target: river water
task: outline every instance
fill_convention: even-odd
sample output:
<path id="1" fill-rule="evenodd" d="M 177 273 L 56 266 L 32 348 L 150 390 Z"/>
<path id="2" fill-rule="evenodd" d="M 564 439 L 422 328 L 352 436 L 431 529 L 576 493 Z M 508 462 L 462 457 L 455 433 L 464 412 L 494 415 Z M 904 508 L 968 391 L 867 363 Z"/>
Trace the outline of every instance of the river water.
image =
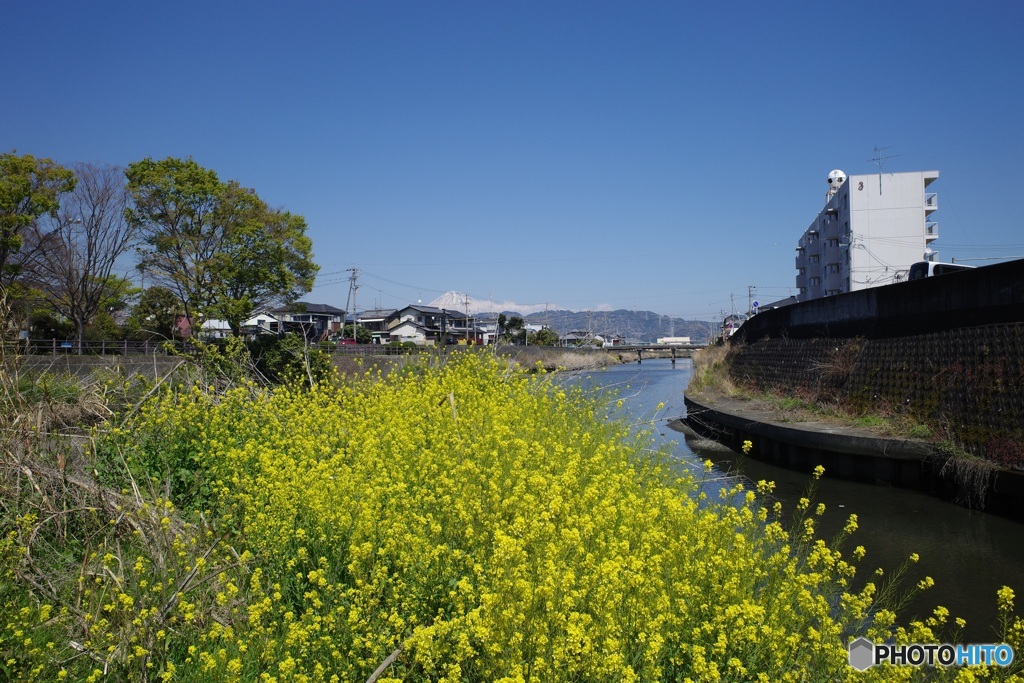
<path id="1" fill-rule="evenodd" d="M 848 551 L 858 544 L 867 548 L 867 555 L 858 565 L 858 575 L 866 576 L 879 566 L 889 575 L 903 564 L 911 553 L 919 553 L 920 561 L 906 574 L 909 587 L 926 575 L 935 579 L 935 587 L 924 592 L 904 610 L 905 616 L 927 616 L 937 604 L 947 607 L 953 617 L 960 616 L 968 622 L 960 639 L 965 642 L 996 642 L 996 589 L 1007 584 L 1018 596 L 1018 612 L 1024 606 L 1024 524 L 969 509 L 915 491 L 837 480 L 826 475 L 816 482 L 807 474 L 765 464 L 705 440 L 690 440 L 668 426 L 671 421 L 685 415 L 683 394 L 692 374 L 691 360 L 679 360 L 673 365 L 669 359 L 649 359 L 640 364 L 620 365 L 580 375 L 579 383 L 597 390 L 613 389 L 623 401 L 622 416 L 635 422 L 652 422 L 657 437 L 684 466 L 697 466 L 707 458 L 715 462 L 717 477 L 743 476 L 755 482 L 762 479 L 776 482 L 776 496 L 789 511 L 815 482 L 814 502 L 824 502 L 827 510 L 820 523 L 820 536 L 829 539 L 842 528 L 849 514 L 858 514 L 859 530 L 846 542 Z M 665 406 L 655 414 L 659 402 Z"/>

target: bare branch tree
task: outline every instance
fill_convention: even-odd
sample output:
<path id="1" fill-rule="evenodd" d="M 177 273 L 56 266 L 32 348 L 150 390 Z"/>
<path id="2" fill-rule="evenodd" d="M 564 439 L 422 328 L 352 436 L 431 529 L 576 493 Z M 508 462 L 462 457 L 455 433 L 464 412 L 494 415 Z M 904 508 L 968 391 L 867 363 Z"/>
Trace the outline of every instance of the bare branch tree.
<path id="1" fill-rule="evenodd" d="M 124 296 L 129 285 L 128 280 L 113 273 L 117 261 L 132 245 L 136 228 L 124 217 L 129 201 L 123 169 L 118 167 L 78 164 L 73 167 L 78 181 L 73 191 L 63 196 L 57 215 L 48 220 L 37 222 L 29 229 L 26 239 L 24 271 L 26 285 L 37 289 L 46 301 L 75 324 L 79 341 L 83 338 L 86 324 L 108 303 Z"/>

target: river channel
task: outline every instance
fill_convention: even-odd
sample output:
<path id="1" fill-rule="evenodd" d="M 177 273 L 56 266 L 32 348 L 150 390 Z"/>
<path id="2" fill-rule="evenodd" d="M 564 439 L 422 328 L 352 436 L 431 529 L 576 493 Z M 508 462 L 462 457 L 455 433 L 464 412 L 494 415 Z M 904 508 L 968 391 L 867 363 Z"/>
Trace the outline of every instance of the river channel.
<path id="1" fill-rule="evenodd" d="M 959 639 L 964 642 L 996 642 L 996 589 L 1007 584 L 1017 595 L 1018 612 L 1024 603 L 1024 524 L 972 510 L 915 491 L 830 479 L 825 462 L 826 475 L 816 483 L 814 501 L 826 503 L 826 512 L 820 524 L 821 536 L 827 539 L 843 527 L 849 514 L 858 514 L 859 529 L 847 542 L 848 550 L 863 544 L 868 553 L 858 565 L 858 576 L 866 576 L 879 566 L 890 575 L 913 553 L 919 553 L 920 561 L 906 574 L 908 587 L 927 575 L 935 580 L 935 587 L 924 592 L 904 610 L 904 616 L 927 616 L 937 604 L 948 608 L 952 616 L 965 618 L 967 625 Z M 683 394 L 693 372 L 690 360 L 649 359 L 640 364 L 620 365 L 582 374 L 577 381 L 596 390 L 615 390 L 623 401 L 622 416 L 635 422 L 652 422 L 657 437 L 685 467 L 710 459 L 715 463 L 717 477 L 742 476 L 754 481 L 763 479 L 776 482 L 776 496 L 789 511 L 813 482 L 811 475 L 762 463 L 705 440 L 689 440 L 668 425 L 685 414 Z M 655 414 L 659 402 L 665 406 Z"/>

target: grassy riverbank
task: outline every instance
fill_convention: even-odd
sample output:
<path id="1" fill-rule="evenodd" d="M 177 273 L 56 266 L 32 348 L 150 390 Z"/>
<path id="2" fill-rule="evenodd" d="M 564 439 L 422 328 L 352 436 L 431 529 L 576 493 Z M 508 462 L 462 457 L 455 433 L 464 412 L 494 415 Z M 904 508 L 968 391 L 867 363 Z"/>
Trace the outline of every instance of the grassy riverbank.
<path id="1" fill-rule="evenodd" d="M 651 448 L 650 439 L 606 418 L 612 407 L 483 353 L 464 353 L 366 377 L 268 389 L 243 382 L 219 390 L 213 382 L 124 387 L 113 421 L 97 421 L 78 458 L 68 458 L 68 442 L 25 417 L 32 406 L 7 404 L 0 551 L 0 663 L 6 678 L 24 680 L 348 681 L 353 680 L 732 680 L 793 681 L 953 679 L 956 672 L 879 668 L 859 676 L 846 666 L 846 645 L 855 635 L 909 642 L 937 640 L 949 624 L 944 612 L 896 629 L 892 587 L 885 576 L 850 591 L 859 557 L 853 518 L 841 538 L 817 539 L 813 530 L 824 509 L 808 500 L 785 512 L 772 503 L 766 481 L 750 492 L 738 485 L 710 501 L 703 471 L 684 473 Z M 1024 624 L 1007 624 L 1007 638 L 1020 645 Z M 1013 596 L 1002 594 L 1008 620 Z"/>
<path id="2" fill-rule="evenodd" d="M 579 371 L 592 370 L 636 360 L 635 353 L 625 353 L 613 350 L 595 349 L 582 349 L 536 346 L 531 347 L 506 345 L 499 347 L 468 347 L 458 346 L 442 349 L 427 349 L 413 355 L 355 357 L 349 356 L 335 356 L 331 359 L 342 375 L 351 376 L 361 375 L 368 371 L 375 375 L 379 371 L 383 376 L 407 366 L 428 363 L 437 363 L 460 354 L 493 354 L 507 361 L 511 366 L 528 371 Z"/>

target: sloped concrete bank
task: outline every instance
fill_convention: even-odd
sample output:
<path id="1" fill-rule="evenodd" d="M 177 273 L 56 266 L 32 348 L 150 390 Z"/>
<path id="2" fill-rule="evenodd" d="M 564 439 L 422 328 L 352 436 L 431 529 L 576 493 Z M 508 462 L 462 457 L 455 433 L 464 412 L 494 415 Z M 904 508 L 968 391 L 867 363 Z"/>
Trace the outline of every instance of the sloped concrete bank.
<path id="1" fill-rule="evenodd" d="M 862 482 L 919 490 L 965 506 L 1024 521 L 1024 473 L 999 468 L 981 460 L 948 456 L 930 443 L 918 440 L 881 437 L 866 430 L 817 422 L 779 423 L 769 413 L 751 408 L 747 402 L 737 399 L 696 397 L 688 395 L 684 397 L 687 414 L 682 423 L 698 435 L 715 440 L 741 453 L 743 441 L 750 440 L 753 446 L 748 456 L 779 466 L 809 473 L 819 464 L 826 468 L 826 475 Z"/>

